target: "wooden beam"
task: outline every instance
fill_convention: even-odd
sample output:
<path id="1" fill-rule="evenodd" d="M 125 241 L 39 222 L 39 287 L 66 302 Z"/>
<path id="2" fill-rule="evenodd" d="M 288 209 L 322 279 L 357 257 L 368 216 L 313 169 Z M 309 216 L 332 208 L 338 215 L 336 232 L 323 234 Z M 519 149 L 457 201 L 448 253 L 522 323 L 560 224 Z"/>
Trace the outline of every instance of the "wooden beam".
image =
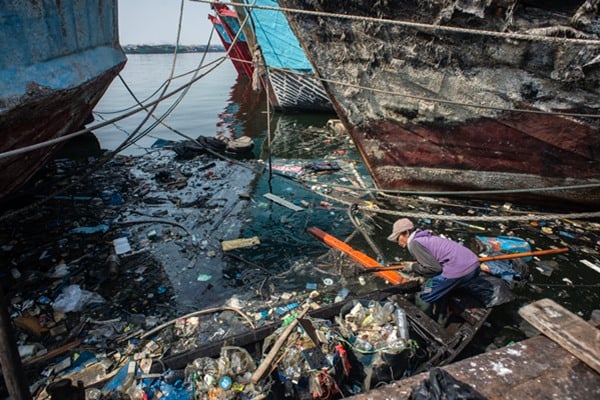
<path id="1" fill-rule="evenodd" d="M 265 193 L 263 196 L 268 199 L 278 204 L 288 208 L 294 211 L 301 211 L 305 209 L 292 203 L 278 196 L 271 193 Z"/>
<path id="2" fill-rule="evenodd" d="M 49 360 L 65 353 L 71 350 L 80 346 L 80 341 L 81 340 L 77 339 L 57 348 L 51 350 L 46 353 L 39 356 L 35 356 L 25 360 L 23 363 L 26 365 L 30 365 L 41 362 L 45 362 Z"/>
<path id="3" fill-rule="evenodd" d="M 25 376 L 21 362 L 21 360 L 15 340 L 10 317 L 8 311 L 8 307 L 2 284 L 0 284 L 0 362 L 4 379 L 10 398 L 16 400 L 31 400 L 32 398 Z"/>
<path id="4" fill-rule="evenodd" d="M 251 377 L 251 381 L 255 386 L 264 376 L 268 370 L 276 366 L 275 359 L 279 351 L 283 346 L 292 332 L 295 330 L 299 322 L 298 319 L 303 317 L 310 309 L 306 308 L 282 331 L 277 340 Z"/>
<path id="5" fill-rule="evenodd" d="M 553 301 L 549 299 L 542 299 L 523 307 L 519 310 L 519 314 L 526 320 L 548 337 L 599 373 L 600 373 L 600 330 L 594 327 L 579 317 Z"/>

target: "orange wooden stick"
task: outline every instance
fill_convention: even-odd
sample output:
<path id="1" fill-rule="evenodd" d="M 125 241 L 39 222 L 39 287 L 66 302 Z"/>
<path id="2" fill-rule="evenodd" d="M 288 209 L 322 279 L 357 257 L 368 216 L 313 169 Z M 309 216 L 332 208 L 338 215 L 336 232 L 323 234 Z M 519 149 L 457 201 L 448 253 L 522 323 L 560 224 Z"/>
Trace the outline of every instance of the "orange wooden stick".
<path id="1" fill-rule="evenodd" d="M 351 259 L 368 269 L 373 268 L 379 268 L 383 266 L 374 259 L 363 253 L 357 250 L 340 240 L 316 227 L 307 228 L 307 231 L 315 236 L 328 245 L 347 254 Z M 374 273 L 392 284 L 399 284 L 408 282 L 408 280 L 396 272 L 392 271 L 378 271 Z"/>
<path id="2" fill-rule="evenodd" d="M 486 261 L 506 259 L 520 258 L 525 257 L 542 255 L 553 254 L 568 252 L 569 248 L 555 248 L 557 249 L 538 250 L 540 251 L 525 252 L 505 254 L 493 256 L 480 257 L 479 260 L 481 262 Z"/>

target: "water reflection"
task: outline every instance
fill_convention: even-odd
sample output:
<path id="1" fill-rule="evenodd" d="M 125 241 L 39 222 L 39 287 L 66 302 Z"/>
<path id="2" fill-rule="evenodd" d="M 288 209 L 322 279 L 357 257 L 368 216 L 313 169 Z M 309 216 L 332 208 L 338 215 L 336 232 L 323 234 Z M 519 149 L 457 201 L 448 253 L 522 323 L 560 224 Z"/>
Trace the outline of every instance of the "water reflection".
<path id="1" fill-rule="evenodd" d="M 271 129 L 271 144 L 270 155 L 277 158 L 290 159 L 308 159 L 322 157 L 333 152 L 339 143 L 332 139 L 332 133 L 325 128 L 329 119 L 335 118 L 335 114 L 305 112 L 299 113 L 285 113 L 275 112 L 271 114 L 270 124 L 267 123 L 267 114 L 266 99 L 263 93 L 254 92 L 250 79 L 243 76 L 238 76 L 230 92 L 229 100 L 223 112 L 218 115 L 220 120 L 217 124 L 217 136 L 222 136 L 232 140 L 244 135 L 253 138 L 255 143 L 253 152 L 254 158 L 259 158 L 265 160 L 269 157 L 269 150 L 267 136 L 267 129 Z"/>

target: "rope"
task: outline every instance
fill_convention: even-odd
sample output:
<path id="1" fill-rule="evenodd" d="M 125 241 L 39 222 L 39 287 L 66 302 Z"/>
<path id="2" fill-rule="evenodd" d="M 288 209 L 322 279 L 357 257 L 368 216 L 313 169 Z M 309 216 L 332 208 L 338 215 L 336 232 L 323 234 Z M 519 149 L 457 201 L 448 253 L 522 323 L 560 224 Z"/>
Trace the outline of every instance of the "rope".
<path id="1" fill-rule="evenodd" d="M 178 49 L 180 41 L 181 32 L 183 16 L 184 0 L 181 0 L 180 5 L 180 9 L 176 41 L 174 48 L 174 53 L 170 73 L 166 83 L 159 97 L 163 97 L 167 90 L 173 78 L 177 59 Z M 144 108 L 147 113 L 143 120 L 138 125 L 127 139 L 113 151 L 110 153 L 117 154 L 122 150 L 128 147 L 131 142 L 135 142 L 134 137 L 153 114 L 159 103 L 157 102 L 151 106 L 150 112 Z M 147 128 L 146 133 L 150 131 Z"/>
<path id="2" fill-rule="evenodd" d="M 347 214 L 349 219 L 355 227 L 362 235 L 378 258 L 378 260 L 384 260 L 385 258 L 382 252 L 367 233 L 363 230 L 359 221 L 357 221 L 353 214 L 353 210 L 357 209 L 356 205 L 350 205 L 347 210 Z"/>
<path id="3" fill-rule="evenodd" d="M 380 24 L 386 24 L 399 26 L 434 32 L 438 31 L 500 38 L 507 39 L 515 39 L 529 41 L 534 41 L 564 44 L 600 45 L 600 39 L 594 39 L 564 38 L 544 36 L 535 34 L 509 33 L 448 26 L 387 19 L 354 15 L 334 13 L 319 11 L 304 10 L 282 7 L 263 6 L 251 5 L 234 2 L 218 2 L 218 3 L 237 7 L 252 8 L 303 15 L 318 16 L 329 18 L 337 18 L 355 21 L 370 22 Z M 217 2 L 212 0 L 190 0 L 196 2 L 212 4 Z"/>
<path id="4" fill-rule="evenodd" d="M 270 105 L 269 90 L 270 86 L 269 81 L 270 83 L 270 78 L 268 74 L 268 69 L 266 73 L 267 75 L 267 81 L 265 85 L 266 105 L 267 109 L 266 113 L 267 131 L 268 158 L 268 166 L 269 176 L 268 180 L 269 192 L 272 193 L 272 178 L 273 174 L 272 163 L 272 148 L 271 129 L 270 124 L 271 120 Z"/>
<path id="5" fill-rule="evenodd" d="M 191 87 L 191 85 L 185 89 L 175 101 L 167 110 L 163 115 L 159 118 L 153 115 L 152 116 L 156 121 L 141 134 L 136 137 L 137 138 L 132 138 L 130 144 L 121 149 L 121 150 L 135 143 L 143 137 L 147 136 L 150 132 L 152 130 L 160 124 L 173 132 L 177 133 L 175 129 L 169 125 L 164 122 L 164 120 L 167 116 L 171 114 L 180 103 L 188 92 Z M 199 65 L 196 69 L 192 78 L 192 80 L 196 77 L 204 62 L 207 54 L 208 46 L 204 52 Z M 120 75 L 119 76 L 128 91 L 132 97 L 139 105 L 143 107 L 143 104 L 140 103 L 137 98 L 133 92 L 126 83 L 122 79 Z M 209 44 L 212 39 L 214 28 L 211 32 L 209 39 Z M 182 135 L 183 136 L 187 138 L 188 136 Z"/>
<path id="6" fill-rule="evenodd" d="M 573 219 L 596 218 L 600 217 L 600 211 L 592 212 L 573 213 L 563 214 L 542 214 L 544 215 L 531 214 L 516 216 L 507 216 L 503 215 L 497 216 L 468 216 L 446 215 L 440 215 L 421 212 L 415 212 L 397 211 L 381 209 L 377 209 L 370 207 L 358 206 L 360 210 L 378 213 L 381 214 L 424 219 L 455 221 L 494 221 L 498 222 L 507 221 L 536 221 L 552 219 Z"/>
<path id="7" fill-rule="evenodd" d="M 392 91 L 348 83 L 315 76 L 315 78 L 321 81 L 337 85 L 360 89 L 377 93 L 388 94 L 402 97 L 431 102 L 453 105 L 468 107 L 491 110 L 525 113 L 533 114 L 550 115 L 590 118 L 600 118 L 600 114 L 587 114 L 562 112 L 539 110 L 517 109 L 508 107 L 486 106 L 486 105 L 455 101 L 407 94 L 395 92 Z"/>
<path id="8" fill-rule="evenodd" d="M 473 195 L 498 194 L 525 193 L 530 193 L 550 191 L 568 190 L 587 189 L 600 188 L 600 183 L 595 184 L 587 184 L 564 186 L 510 189 L 479 190 L 451 191 L 419 191 L 413 190 L 366 188 L 357 188 L 353 186 L 337 184 L 330 186 L 334 187 L 350 189 L 357 191 L 387 193 L 420 196 L 450 196 L 454 195 L 458 196 Z"/>
<path id="9" fill-rule="evenodd" d="M 508 107 L 487 106 L 485 105 L 462 102 L 393 92 L 388 90 L 380 89 L 347 83 L 315 76 L 315 78 L 321 81 L 342 86 L 365 90 L 377 93 L 387 94 L 424 101 L 473 108 L 499 111 L 510 112 L 516 112 L 541 115 L 552 115 L 573 117 L 594 118 L 600 118 L 600 114 L 591 114 L 560 112 L 539 110 L 534 110 L 516 109 Z M 296 10 L 287 8 L 263 6 L 254 6 L 245 4 L 233 3 L 220 3 L 237 6 L 278 11 L 283 10 L 291 13 L 316 15 L 374 21 L 378 23 L 391 23 L 404 24 L 404 22 L 373 18 L 321 12 L 301 10 Z M 512 39 L 521 37 L 529 39 L 533 37 L 548 39 L 549 37 L 544 36 L 526 35 L 518 35 L 502 33 L 469 29 L 449 27 L 434 25 L 410 23 L 405 24 L 413 25 L 436 28 L 437 29 L 458 31 L 462 33 L 487 33 L 497 35 L 505 36 L 509 35 Z M 271 69 L 298 75 L 306 76 L 297 72 L 279 68 L 271 67 Z M 600 40 L 593 40 L 592 43 L 597 45 L 600 44 Z M 212 1 L 195 0 L 195 1 L 212 3 Z M 560 40 L 571 40 L 567 38 L 560 38 Z M 556 38 L 551 38 L 554 42 Z"/>
<path id="10" fill-rule="evenodd" d="M 138 107 L 124 114 L 117 117 L 75 132 L 60 137 L 17 149 L 0 153 L 0 159 L 8 158 L 66 141 L 91 131 L 105 127 L 135 114 L 143 110 L 147 111 L 146 107 L 152 107 L 152 113 L 158 104 L 168 98 L 182 91 L 186 90 L 195 83 L 214 70 L 219 66 L 228 58 L 233 46 L 231 46 L 227 51 L 224 56 L 213 62 L 214 66 L 204 73 L 192 79 L 186 84 L 179 87 L 171 92 L 167 93 L 165 87 L 160 97 L 144 106 Z M 161 86 L 169 86 L 169 83 L 176 78 L 187 75 L 192 72 L 196 73 L 199 70 L 190 71 L 182 75 L 175 77 L 174 72 L 175 60 L 179 43 L 181 30 L 181 26 L 183 15 L 183 8 L 184 0 L 182 0 L 180 7 L 180 14 L 176 46 L 175 44 L 174 57 L 170 77 Z M 128 146 L 131 139 L 139 130 L 149 117 L 148 115 L 131 135 L 118 147 L 119 151 Z M 247 15 L 236 35 L 232 40 L 232 44 L 236 42 L 242 33 L 242 30 L 249 19 Z M 132 141 L 140 140 L 141 136 Z M 165 114 L 159 122 L 167 116 Z M 119 152 L 115 150 L 115 153 Z"/>
<path id="11" fill-rule="evenodd" d="M 167 220 L 163 219 L 139 219 L 141 220 L 136 220 L 122 221 L 114 222 L 115 225 L 120 225 L 122 226 L 140 224 L 167 224 L 175 226 L 180 228 L 185 231 L 188 236 L 193 236 L 192 232 L 181 224 L 174 221 Z"/>
<path id="12" fill-rule="evenodd" d="M 253 322 L 245 313 L 240 310 L 236 308 L 230 307 L 224 306 L 226 307 L 220 307 L 210 308 L 190 313 L 176 318 L 172 320 L 162 324 L 144 333 L 140 337 L 140 339 L 144 339 L 148 337 L 170 325 L 180 320 L 184 320 L 195 316 L 202 315 L 210 314 L 227 311 L 234 312 L 240 315 L 249 325 L 253 329 L 255 329 L 255 326 Z"/>
<path id="13" fill-rule="evenodd" d="M 214 64 L 214 66 L 197 78 L 195 74 L 203 68 L 202 64 L 196 69 L 187 73 L 183 74 L 177 77 L 184 76 L 194 71 L 194 77 L 191 81 L 172 92 L 167 95 L 163 95 L 153 102 L 146 105 L 146 107 L 142 105 L 136 109 L 118 117 L 93 126 L 62 137 L 0 154 L 0 159 L 11 156 L 9 153 L 19 154 L 49 145 L 67 140 L 77 136 L 108 125 L 126 118 L 140 111 L 145 110 L 147 106 L 155 105 L 167 98 L 183 90 L 185 95 L 189 87 L 215 69 L 226 60 L 226 56 L 218 59 L 208 65 Z M 79 182 L 88 177 L 113 158 L 119 152 L 113 151 L 101 159 L 82 176 L 72 182 L 68 185 L 56 191 L 52 194 L 43 199 L 28 206 L 0 216 L 0 221 L 4 221 L 31 209 L 38 207 L 51 199 L 55 196 L 65 192 Z M 142 137 L 150 132 L 150 127 L 140 136 L 134 140 L 133 139 L 135 132 L 129 135 L 118 147 L 121 150 L 133 144 Z M 198 143 L 195 139 L 189 137 L 169 126 L 165 124 L 163 124 L 177 134 Z M 138 100 L 122 79 L 122 82 L 136 101 Z M 170 78 L 159 87 L 166 85 L 168 81 L 173 80 L 173 69 L 172 69 Z M 206 47 L 202 60 L 204 60 L 208 47 Z M 181 8 L 180 21 L 181 21 L 183 11 Z M 166 115 L 160 120 L 161 124 Z M 214 156 L 216 153 L 209 150 Z M 213 33 L 211 30 L 211 38 Z M 181 30 L 181 23 L 179 28 Z"/>
<path id="14" fill-rule="evenodd" d="M 21 148 L 0 153 L 0 159 L 8 158 L 62 142 L 66 141 L 91 131 L 102 128 L 129 117 L 146 109 L 142 107 L 138 107 L 118 117 L 117 117 L 75 132 L 53 139 L 28 146 L 21 147 Z M 184 85 L 147 104 L 146 107 L 149 107 L 159 103 L 171 97 L 184 90 L 198 81 L 203 78 L 226 60 L 226 57 L 222 57 L 218 63 L 213 68 Z"/>

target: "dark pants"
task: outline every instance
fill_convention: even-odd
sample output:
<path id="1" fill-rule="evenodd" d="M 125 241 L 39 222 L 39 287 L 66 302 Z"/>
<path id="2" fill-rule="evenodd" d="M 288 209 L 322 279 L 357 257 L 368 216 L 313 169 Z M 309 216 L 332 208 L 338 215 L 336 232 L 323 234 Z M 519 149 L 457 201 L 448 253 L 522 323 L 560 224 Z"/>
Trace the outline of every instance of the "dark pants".
<path id="1" fill-rule="evenodd" d="M 474 271 L 460 278 L 448 279 L 442 276 L 442 274 L 437 275 L 428 281 L 423 287 L 423 288 L 419 294 L 421 300 L 427 303 L 432 303 L 439 300 L 453 289 L 458 287 L 479 275 L 480 268 L 476 268 Z"/>

